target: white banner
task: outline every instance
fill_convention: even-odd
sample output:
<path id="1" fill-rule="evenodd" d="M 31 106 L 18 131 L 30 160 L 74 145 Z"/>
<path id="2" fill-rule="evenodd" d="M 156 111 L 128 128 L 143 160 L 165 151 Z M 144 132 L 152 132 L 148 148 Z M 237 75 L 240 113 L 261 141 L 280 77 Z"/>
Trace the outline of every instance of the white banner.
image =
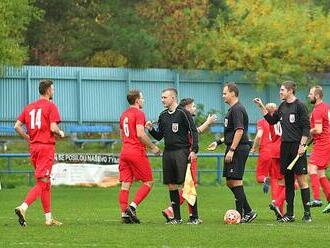
<path id="1" fill-rule="evenodd" d="M 52 169 L 51 178 L 51 185 L 73 185 L 92 186 L 109 187 L 117 185 L 119 182 L 119 175 L 118 164 L 112 164 L 108 165 L 77 163 L 55 163 Z"/>

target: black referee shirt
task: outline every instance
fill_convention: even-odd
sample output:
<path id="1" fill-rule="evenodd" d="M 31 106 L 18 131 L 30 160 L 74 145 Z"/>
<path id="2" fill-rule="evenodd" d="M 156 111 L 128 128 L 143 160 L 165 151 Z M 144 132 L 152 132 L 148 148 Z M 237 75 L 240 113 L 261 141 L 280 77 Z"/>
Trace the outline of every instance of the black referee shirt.
<path id="1" fill-rule="evenodd" d="M 235 132 L 238 129 L 243 129 L 243 134 L 239 143 L 240 144 L 249 144 L 248 127 L 249 122 L 248 117 L 246 110 L 243 105 L 239 102 L 238 102 L 229 108 L 224 120 L 224 142 L 227 146 L 232 144 Z"/>
<path id="2" fill-rule="evenodd" d="M 270 114 L 266 114 L 264 117 L 271 125 L 275 125 L 279 120 L 282 128 L 282 142 L 300 142 L 302 136 L 309 136 L 310 125 L 309 120 L 307 109 L 304 103 L 302 103 L 298 98 L 294 102 L 290 103 L 283 101 L 280 105 L 277 111 L 271 116 Z"/>
<path id="3" fill-rule="evenodd" d="M 148 132 L 156 139 L 160 140 L 164 137 L 165 146 L 165 150 L 176 150 L 184 148 L 188 148 L 192 147 L 192 151 L 197 153 L 199 148 L 198 145 L 198 134 L 197 129 L 190 113 L 182 107 L 178 106 L 175 111 L 171 113 L 167 110 L 165 110 L 160 114 L 158 122 L 158 130 L 153 129 Z M 189 136 L 193 137 L 192 138 L 191 143 L 189 140 Z"/>

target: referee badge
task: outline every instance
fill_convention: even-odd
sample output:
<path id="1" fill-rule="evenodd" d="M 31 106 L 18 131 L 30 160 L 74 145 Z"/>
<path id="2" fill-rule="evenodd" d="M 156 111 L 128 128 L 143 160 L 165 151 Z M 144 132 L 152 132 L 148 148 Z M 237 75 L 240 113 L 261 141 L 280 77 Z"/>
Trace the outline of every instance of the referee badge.
<path id="1" fill-rule="evenodd" d="M 228 119 L 226 117 L 224 120 L 224 126 L 227 127 L 228 125 Z"/>
<path id="2" fill-rule="evenodd" d="M 178 128 L 179 124 L 177 123 L 172 123 L 172 130 L 174 133 L 178 132 Z"/>
<path id="3" fill-rule="evenodd" d="M 290 113 L 289 118 L 290 123 L 294 123 L 295 121 L 295 114 L 291 114 Z"/>

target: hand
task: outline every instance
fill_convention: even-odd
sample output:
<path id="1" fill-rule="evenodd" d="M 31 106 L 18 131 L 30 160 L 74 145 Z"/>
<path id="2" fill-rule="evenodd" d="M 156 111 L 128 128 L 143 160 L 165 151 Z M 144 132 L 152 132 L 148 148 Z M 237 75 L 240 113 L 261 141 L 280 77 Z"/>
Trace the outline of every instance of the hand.
<path id="1" fill-rule="evenodd" d="M 217 142 L 215 141 L 216 142 L 212 142 L 209 146 L 208 144 L 207 150 L 212 151 L 214 151 L 217 147 Z"/>
<path id="2" fill-rule="evenodd" d="M 145 124 L 145 128 L 147 128 L 149 130 L 153 129 L 152 128 L 152 122 L 151 121 L 147 121 Z"/>
<path id="3" fill-rule="evenodd" d="M 254 147 L 252 147 L 250 151 L 251 153 L 255 153 L 256 152 L 256 148 Z"/>
<path id="4" fill-rule="evenodd" d="M 193 161 L 191 160 L 196 160 L 197 158 L 197 156 L 195 152 L 191 151 L 188 157 L 188 160 Z"/>
<path id="5" fill-rule="evenodd" d="M 62 138 L 66 137 L 65 136 L 64 131 L 60 130 L 59 131 L 59 136 Z"/>
<path id="6" fill-rule="evenodd" d="M 25 140 L 29 143 L 30 143 L 30 137 L 27 133 L 25 136 Z"/>
<path id="7" fill-rule="evenodd" d="M 217 120 L 217 115 L 215 114 L 210 115 L 210 113 L 207 118 L 207 120 L 208 124 L 212 124 L 216 122 Z"/>
<path id="8" fill-rule="evenodd" d="M 259 98 L 254 98 L 253 101 L 258 107 L 262 107 L 263 105 L 263 103 L 261 99 Z"/>
<path id="9" fill-rule="evenodd" d="M 234 152 L 232 151 L 228 151 L 225 157 L 225 162 L 227 163 L 231 163 L 233 158 Z"/>
<path id="10" fill-rule="evenodd" d="M 151 148 L 151 152 L 154 154 L 159 156 L 161 152 L 158 146 L 154 146 Z"/>
<path id="11" fill-rule="evenodd" d="M 302 156 L 305 152 L 305 147 L 301 145 L 299 145 L 298 154 L 300 156 Z"/>

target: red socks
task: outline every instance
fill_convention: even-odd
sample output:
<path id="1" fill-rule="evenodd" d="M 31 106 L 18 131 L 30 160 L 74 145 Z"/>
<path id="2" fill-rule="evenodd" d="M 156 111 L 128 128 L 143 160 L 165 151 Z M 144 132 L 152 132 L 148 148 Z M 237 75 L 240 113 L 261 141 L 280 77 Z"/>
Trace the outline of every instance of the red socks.
<path id="1" fill-rule="evenodd" d="M 320 182 L 321 178 L 319 181 L 319 176 L 316 174 L 312 174 L 311 173 L 310 178 L 313 194 L 313 199 L 316 200 L 320 200 Z"/>
<path id="2" fill-rule="evenodd" d="M 29 191 L 24 201 L 28 205 L 30 206 L 33 202 L 41 196 L 43 190 L 46 189 L 46 183 L 42 181 L 37 181 L 36 185 Z"/>
<path id="3" fill-rule="evenodd" d="M 46 185 L 45 189 L 42 191 L 41 196 L 41 201 L 44 212 L 45 213 L 50 213 L 51 211 L 51 186 L 50 182 L 47 182 Z"/>
<path id="4" fill-rule="evenodd" d="M 135 197 L 133 201 L 136 205 L 140 205 L 138 204 L 143 201 L 147 196 L 149 193 L 151 189 L 151 187 L 150 186 L 146 184 L 142 184 L 136 193 Z"/>
<path id="5" fill-rule="evenodd" d="M 328 179 L 326 176 L 324 177 L 319 178 L 320 183 L 326 196 L 328 202 L 330 202 L 330 184 Z"/>
<path id="6" fill-rule="evenodd" d="M 128 207 L 129 190 L 125 190 L 121 189 L 119 192 L 119 201 L 121 212 L 125 212 Z"/>

